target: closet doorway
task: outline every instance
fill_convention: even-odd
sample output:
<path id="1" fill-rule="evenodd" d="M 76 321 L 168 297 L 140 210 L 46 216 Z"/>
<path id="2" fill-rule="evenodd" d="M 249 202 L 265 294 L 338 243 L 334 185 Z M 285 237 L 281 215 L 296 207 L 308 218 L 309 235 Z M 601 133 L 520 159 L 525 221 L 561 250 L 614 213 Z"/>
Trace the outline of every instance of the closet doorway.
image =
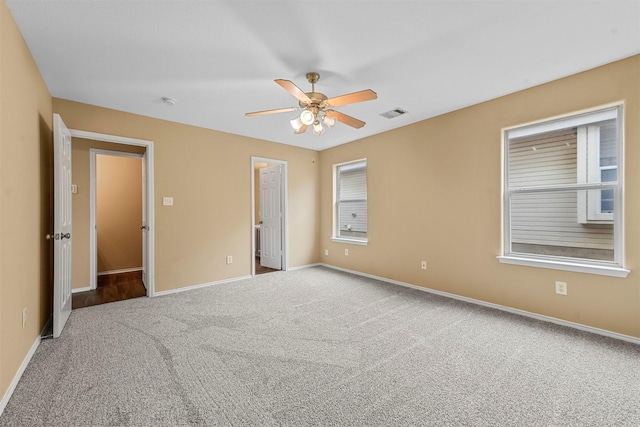
<path id="1" fill-rule="evenodd" d="M 104 299 L 121 300 L 144 296 L 146 292 L 143 280 L 143 234 L 144 230 L 143 195 L 143 175 L 142 154 L 103 150 L 90 149 L 91 167 L 91 231 L 92 265 L 91 274 L 93 279 L 91 285 L 92 289 L 100 290 Z"/>

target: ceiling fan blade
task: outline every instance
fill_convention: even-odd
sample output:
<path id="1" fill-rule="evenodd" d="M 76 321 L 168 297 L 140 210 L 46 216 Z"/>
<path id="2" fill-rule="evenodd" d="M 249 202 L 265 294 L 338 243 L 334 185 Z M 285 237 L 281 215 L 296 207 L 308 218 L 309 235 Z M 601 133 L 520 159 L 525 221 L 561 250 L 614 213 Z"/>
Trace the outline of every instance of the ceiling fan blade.
<path id="1" fill-rule="evenodd" d="M 334 107 L 337 107 L 349 104 L 367 101 L 377 99 L 377 93 L 370 89 L 365 90 L 361 91 L 343 95 L 327 99 L 325 102 L 326 105 Z"/>
<path id="2" fill-rule="evenodd" d="M 245 116 L 250 117 L 264 115 L 280 113 L 289 112 L 297 110 L 297 108 L 295 107 L 288 107 L 290 108 L 286 108 L 267 110 L 254 112 L 246 113 Z"/>
<path id="3" fill-rule="evenodd" d="M 327 110 L 325 114 L 329 117 L 334 119 L 342 123 L 355 128 L 359 128 L 363 127 L 366 123 L 365 122 L 334 110 Z"/>
<path id="4" fill-rule="evenodd" d="M 288 80 L 280 79 L 276 79 L 275 82 L 282 87 L 292 95 L 300 101 L 305 102 L 312 102 L 308 95 L 299 88 L 292 82 Z"/>
<path id="5" fill-rule="evenodd" d="M 305 133 L 308 127 L 307 125 L 303 125 L 296 131 L 294 131 L 294 134 L 301 134 Z"/>

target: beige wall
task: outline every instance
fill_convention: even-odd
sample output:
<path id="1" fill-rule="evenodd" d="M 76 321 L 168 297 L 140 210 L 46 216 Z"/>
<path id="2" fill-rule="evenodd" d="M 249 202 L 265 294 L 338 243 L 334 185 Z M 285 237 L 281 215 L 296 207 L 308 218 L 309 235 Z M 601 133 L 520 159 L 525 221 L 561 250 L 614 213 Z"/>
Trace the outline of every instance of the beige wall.
<path id="1" fill-rule="evenodd" d="M 51 232 L 52 222 L 51 196 L 52 168 L 52 99 L 27 47 L 13 20 L 4 0 L 0 0 L 0 399 L 4 396 L 20 365 L 42 330 L 52 311 L 52 290 L 51 285 L 52 247 L 50 241 L 45 240 L 45 235 Z M 27 309 L 27 326 L 22 328 L 22 310 Z"/>
<path id="2" fill-rule="evenodd" d="M 251 155 L 287 161 L 289 176 L 289 266 L 294 267 L 318 262 L 319 231 L 319 171 L 316 151 L 298 148 L 146 117 L 54 98 L 54 111 L 60 114 L 69 128 L 154 141 L 155 159 L 155 290 L 159 292 L 217 281 L 251 274 L 251 237 L 254 229 L 251 220 Z M 162 206 L 162 196 L 174 197 L 174 206 Z M 230 266 L 225 263 L 227 255 L 233 255 L 234 262 Z"/>
<path id="3" fill-rule="evenodd" d="M 73 239 L 72 262 L 72 287 L 76 289 L 90 286 L 90 149 L 95 149 L 144 154 L 145 147 L 132 146 L 78 138 L 72 138 L 72 182 L 77 185 L 78 191 L 72 198 L 72 221 L 73 227 L 72 231 Z"/>
<path id="4" fill-rule="evenodd" d="M 637 165 L 640 149 L 640 55 L 609 65 L 405 127 L 321 152 L 321 239 L 322 261 L 333 265 L 583 324 L 640 338 L 640 250 L 639 245 L 640 213 L 640 169 Z M 496 258 L 501 252 L 501 128 L 564 114 L 622 100 L 625 104 L 625 266 L 633 271 L 626 279 L 502 264 Z M 368 158 L 369 246 L 346 245 L 332 242 L 332 165 L 361 158 Z M 555 295 L 555 280 L 568 282 L 569 295 Z M 420 270 L 420 260 L 428 260 L 428 271 Z M 324 256 L 324 248 L 329 249 L 329 257 Z M 344 248 L 349 248 L 349 256 L 344 256 Z"/>
<path id="5" fill-rule="evenodd" d="M 97 237 L 97 272 L 100 273 L 126 269 L 142 268 L 142 158 L 113 156 L 109 155 L 98 155 L 96 159 L 96 179 L 97 199 L 96 203 Z"/>

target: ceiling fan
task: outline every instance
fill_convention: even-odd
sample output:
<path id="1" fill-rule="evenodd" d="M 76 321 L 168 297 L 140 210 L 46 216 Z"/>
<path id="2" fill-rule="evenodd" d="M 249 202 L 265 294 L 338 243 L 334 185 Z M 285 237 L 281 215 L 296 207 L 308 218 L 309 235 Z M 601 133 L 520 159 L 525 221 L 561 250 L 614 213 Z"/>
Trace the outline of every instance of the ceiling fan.
<path id="1" fill-rule="evenodd" d="M 331 107 L 338 107 L 354 103 L 377 99 L 377 93 L 370 89 L 364 90 L 331 98 L 315 90 L 315 85 L 321 76 L 315 72 L 310 72 L 305 75 L 312 87 L 311 92 L 304 92 L 291 81 L 277 78 L 275 82 L 299 100 L 299 106 L 303 110 L 297 118 L 290 121 L 295 134 L 303 134 L 310 125 L 315 135 L 322 135 L 325 131 L 323 124 L 327 127 L 332 127 L 337 121 L 355 128 L 360 128 L 364 126 L 365 122 L 355 118 L 331 109 Z M 246 113 L 248 117 L 296 111 L 298 107 L 291 107 Z"/>

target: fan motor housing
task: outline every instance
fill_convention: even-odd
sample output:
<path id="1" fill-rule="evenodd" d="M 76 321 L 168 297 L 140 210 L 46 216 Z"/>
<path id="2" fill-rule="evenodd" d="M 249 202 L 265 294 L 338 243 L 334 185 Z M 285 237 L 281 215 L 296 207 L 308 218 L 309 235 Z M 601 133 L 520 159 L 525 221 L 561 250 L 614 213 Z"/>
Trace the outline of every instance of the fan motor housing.
<path id="1" fill-rule="evenodd" d="M 316 92 L 309 92 L 305 94 L 311 99 L 311 102 L 298 101 L 301 108 L 311 107 L 320 107 L 320 104 L 327 100 L 327 96 L 322 93 Z"/>

